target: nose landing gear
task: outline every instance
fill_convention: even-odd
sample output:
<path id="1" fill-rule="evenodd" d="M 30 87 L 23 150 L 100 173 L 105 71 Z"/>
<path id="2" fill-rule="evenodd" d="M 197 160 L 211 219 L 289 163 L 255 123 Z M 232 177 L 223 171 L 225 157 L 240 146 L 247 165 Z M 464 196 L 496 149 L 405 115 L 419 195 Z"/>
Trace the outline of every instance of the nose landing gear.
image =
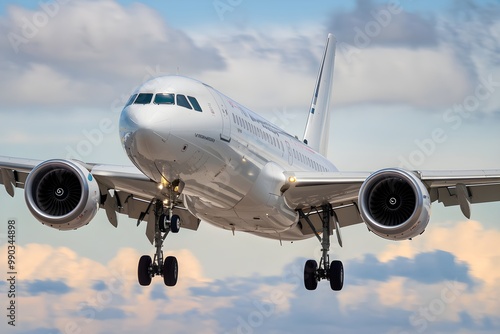
<path id="1" fill-rule="evenodd" d="M 153 260 L 149 255 L 145 255 L 140 258 L 138 266 L 138 280 L 140 285 L 145 286 L 150 286 L 153 276 L 163 276 L 165 286 L 175 286 L 178 279 L 178 263 L 176 257 L 172 256 L 167 256 L 164 260 L 162 247 L 165 239 L 170 232 L 174 233 L 178 233 L 181 225 L 181 221 L 178 215 L 173 214 L 173 209 L 178 200 L 180 193 L 179 186 L 169 186 L 168 207 L 166 208 L 162 200 L 158 199 L 154 200 L 155 231 L 154 236 L 154 243 L 156 250 Z"/>

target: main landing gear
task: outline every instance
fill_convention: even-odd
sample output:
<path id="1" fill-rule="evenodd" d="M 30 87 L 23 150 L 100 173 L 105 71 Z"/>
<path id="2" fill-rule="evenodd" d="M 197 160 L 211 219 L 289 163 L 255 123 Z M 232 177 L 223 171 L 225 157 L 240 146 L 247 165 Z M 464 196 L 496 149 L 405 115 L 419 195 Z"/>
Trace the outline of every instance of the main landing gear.
<path id="1" fill-rule="evenodd" d="M 155 227 L 154 242 L 156 250 L 153 260 L 149 255 L 145 255 L 140 258 L 138 266 L 138 280 L 140 285 L 145 286 L 150 286 L 153 276 L 163 276 L 165 286 L 175 286 L 178 278 L 178 263 L 176 257 L 172 256 L 167 256 L 164 260 L 162 248 L 164 241 L 169 232 L 176 233 L 180 230 L 180 216 L 173 214 L 173 208 L 178 196 L 181 193 L 170 190 L 169 208 L 165 208 L 163 201 L 157 199 L 154 203 Z"/>
<path id="2" fill-rule="evenodd" d="M 328 253 L 330 248 L 330 227 L 332 219 L 335 225 L 339 242 L 341 245 L 341 240 L 339 232 L 339 224 L 335 213 L 330 205 L 324 205 L 317 212 L 321 219 L 322 223 L 322 235 L 320 236 L 311 221 L 309 217 L 304 214 L 302 210 L 299 211 L 300 217 L 307 222 L 322 245 L 322 254 L 319 265 L 316 260 L 308 260 L 305 265 L 304 270 L 304 285 L 307 290 L 314 290 L 317 288 L 318 282 L 324 279 L 329 280 L 331 289 L 335 291 L 339 291 L 342 289 L 344 280 L 344 272 L 342 262 L 337 260 L 330 262 Z"/>

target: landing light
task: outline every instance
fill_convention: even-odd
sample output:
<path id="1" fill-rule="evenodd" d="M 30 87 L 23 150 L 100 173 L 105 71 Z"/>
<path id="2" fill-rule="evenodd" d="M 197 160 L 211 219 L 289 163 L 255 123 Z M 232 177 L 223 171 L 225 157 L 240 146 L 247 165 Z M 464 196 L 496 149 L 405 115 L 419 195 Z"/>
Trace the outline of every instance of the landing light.
<path id="1" fill-rule="evenodd" d="M 296 177 L 292 176 L 291 175 L 288 179 L 289 182 L 291 183 L 295 183 L 297 181 Z"/>
<path id="2" fill-rule="evenodd" d="M 159 189 L 161 190 L 167 186 L 168 186 L 169 183 L 168 180 L 166 180 L 163 176 L 160 183 L 158 186 Z"/>

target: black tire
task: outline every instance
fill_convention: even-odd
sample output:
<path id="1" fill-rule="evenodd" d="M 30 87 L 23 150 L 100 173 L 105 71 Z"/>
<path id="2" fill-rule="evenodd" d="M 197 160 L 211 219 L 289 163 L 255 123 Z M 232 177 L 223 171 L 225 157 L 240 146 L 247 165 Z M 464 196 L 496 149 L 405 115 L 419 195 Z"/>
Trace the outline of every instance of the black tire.
<path id="1" fill-rule="evenodd" d="M 173 215 L 170 221 L 170 231 L 173 233 L 178 233 L 180 229 L 180 225 L 181 221 L 179 216 L 177 215 Z"/>
<path id="2" fill-rule="evenodd" d="M 163 266 L 163 276 L 164 282 L 166 286 L 175 286 L 177 282 L 178 276 L 178 263 L 176 257 L 172 256 L 168 256 L 167 258 L 166 256 Z"/>
<path id="3" fill-rule="evenodd" d="M 168 224 L 169 218 L 167 214 L 161 214 L 159 218 L 159 227 L 160 231 L 164 233 L 167 232 L 168 228 Z"/>
<path id="4" fill-rule="evenodd" d="M 317 262 L 314 260 L 307 260 L 304 269 L 304 284 L 306 289 L 309 290 L 314 290 L 317 288 L 318 282 L 316 278 L 317 266 Z"/>
<path id="5" fill-rule="evenodd" d="M 332 290 L 336 291 L 340 291 L 343 287 L 344 279 L 344 272 L 343 265 L 341 261 L 336 260 L 331 262 L 329 273 L 330 286 Z"/>
<path id="6" fill-rule="evenodd" d="M 152 260 L 150 256 L 146 255 L 145 255 L 140 258 L 138 266 L 138 280 L 140 285 L 143 286 L 148 286 L 151 284 L 152 278 L 149 271 L 152 263 Z"/>

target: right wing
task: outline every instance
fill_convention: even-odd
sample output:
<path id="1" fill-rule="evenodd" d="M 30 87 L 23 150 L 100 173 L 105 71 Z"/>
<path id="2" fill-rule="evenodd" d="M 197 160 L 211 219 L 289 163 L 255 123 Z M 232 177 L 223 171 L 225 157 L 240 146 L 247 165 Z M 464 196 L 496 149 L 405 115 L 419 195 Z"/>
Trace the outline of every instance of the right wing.
<path id="1" fill-rule="evenodd" d="M 294 172 L 290 171 L 285 173 L 286 183 L 281 189 L 288 205 L 295 210 L 302 210 L 307 213 L 326 204 L 331 204 L 338 218 L 340 227 L 358 224 L 363 222 L 360 210 L 359 199 L 360 188 L 370 176 L 376 174 L 367 172 L 331 172 L 327 173 L 309 172 Z M 465 170 L 463 171 L 417 171 L 411 172 L 415 179 L 422 183 L 429 192 L 431 202 L 439 202 L 446 206 L 452 206 L 459 205 L 464 215 L 469 219 L 471 214 L 471 204 L 500 201 L 500 170 Z M 306 225 L 303 229 L 304 234 L 313 233 Z"/>

